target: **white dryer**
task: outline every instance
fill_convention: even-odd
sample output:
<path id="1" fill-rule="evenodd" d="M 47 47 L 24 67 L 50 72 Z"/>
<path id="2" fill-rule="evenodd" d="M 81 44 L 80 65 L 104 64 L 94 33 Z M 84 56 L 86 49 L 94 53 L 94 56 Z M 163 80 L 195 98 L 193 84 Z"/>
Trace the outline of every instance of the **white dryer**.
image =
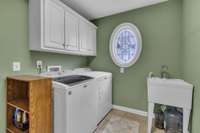
<path id="1" fill-rule="evenodd" d="M 81 74 L 92 77 L 95 79 L 95 86 L 97 90 L 97 120 L 96 118 L 97 124 L 102 121 L 107 114 L 108 113 L 111 111 L 112 107 L 112 73 L 107 72 L 95 71 L 87 71 L 89 72 L 84 72 Z"/>

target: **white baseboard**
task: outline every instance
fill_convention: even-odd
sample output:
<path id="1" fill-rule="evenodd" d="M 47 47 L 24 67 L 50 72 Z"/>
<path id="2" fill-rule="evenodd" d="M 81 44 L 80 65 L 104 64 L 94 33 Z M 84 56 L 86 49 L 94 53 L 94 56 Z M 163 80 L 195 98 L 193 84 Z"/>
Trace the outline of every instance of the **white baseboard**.
<path id="1" fill-rule="evenodd" d="M 147 112 L 140 110 L 130 108 L 122 106 L 114 105 L 113 104 L 113 109 L 114 109 L 126 112 L 136 114 L 138 115 L 147 117 Z"/>

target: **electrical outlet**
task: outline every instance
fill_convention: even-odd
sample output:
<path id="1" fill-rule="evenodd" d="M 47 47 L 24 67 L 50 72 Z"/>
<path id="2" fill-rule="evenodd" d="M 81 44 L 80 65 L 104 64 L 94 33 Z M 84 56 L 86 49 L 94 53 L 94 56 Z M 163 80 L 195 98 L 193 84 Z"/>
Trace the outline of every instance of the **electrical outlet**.
<path id="1" fill-rule="evenodd" d="M 21 66 L 20 62 L 13 62 L 13 71 L 15 72 L 19 72 L 21 70 Z"/>
<path id="2" fill-rule="evenodd" d="M 41 60 L 37 60 L 36 62 L 36 66 L 39 70 L 40 69 L 43 67 L 43 62 Z"/>
<path id="3" fill-rule="evenodd" d="M 120 68 L 120 73 L 124 74 L 125 72 L 125 68 Z"/>

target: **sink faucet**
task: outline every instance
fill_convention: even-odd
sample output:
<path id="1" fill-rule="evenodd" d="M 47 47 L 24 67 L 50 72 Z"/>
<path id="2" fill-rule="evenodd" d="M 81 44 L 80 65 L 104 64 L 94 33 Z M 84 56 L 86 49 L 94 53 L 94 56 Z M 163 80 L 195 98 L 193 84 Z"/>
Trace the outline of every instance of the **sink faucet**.
<path id="1" fill-rule="evenodd" d="M 170 75 L 168 71 L 168 66 L 167 65 L 163 65 L 161 66 L 161 70 L 160 74 L 161 78 L 170 78 Z"/>
<path id="2" fill-rule="evenodd" d="M 149 78 L 155 77 L 154 76 L 153 72 L 149 72 L 148 77 Z"/>

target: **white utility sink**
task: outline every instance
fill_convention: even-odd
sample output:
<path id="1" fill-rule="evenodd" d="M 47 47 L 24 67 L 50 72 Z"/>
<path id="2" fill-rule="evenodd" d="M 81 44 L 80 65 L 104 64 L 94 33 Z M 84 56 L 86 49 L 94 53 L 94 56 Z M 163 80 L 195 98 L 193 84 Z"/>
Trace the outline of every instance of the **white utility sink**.
<path id="1" fill-rule="evenodd" d="M 192 106 L 192 99 L 193 89 L 193 85 L 192 85 L 188 83 L 183 80 L 177 79 L 169 79 L 153 78 L 149 78 L 147 79 L 148 95 L 148 133 L 151 133 L 154 105 L 157 103 L 157 104 L 161 104 L 178 107 L 183 109 L 183 133 L 188 133 L 188 126 L 190 114 Z"/>

